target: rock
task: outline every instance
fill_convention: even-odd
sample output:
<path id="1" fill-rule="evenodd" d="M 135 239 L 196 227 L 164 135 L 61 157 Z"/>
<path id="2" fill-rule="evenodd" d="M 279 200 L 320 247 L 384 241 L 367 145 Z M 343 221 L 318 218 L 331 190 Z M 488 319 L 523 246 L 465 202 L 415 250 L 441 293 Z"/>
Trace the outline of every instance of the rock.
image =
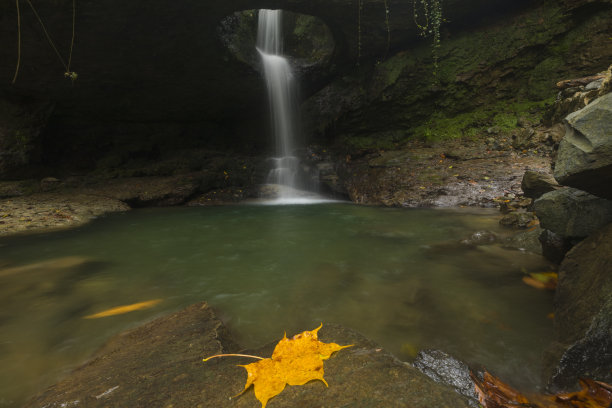
<path id="1" fill-rule="evenodd" d="M 527 228 L 532 225 L 535 218 L 535 216 L 532 212 L 514 211 L 507 214 L 499 221 L 500 225 L 505 227 L 518 228 L 522 229 Z"/>
<path id="2" fill-rule="evenodd" d="M 538 237 L 542 234 L 542 230 L 540 226 L 536 226 L 536 227 L 527 231 L 521 232 L 510 237 L 504 242 L 504 246 L 507 247 L 514 248 L 538 254 L 542 254 L 543 252 L 541 243 Z"/>
<path id="3" fill-rule="evenodd" d="M 568 253 L 560 267 L 558 285 L 555 297 L 555 317 L 554 322 L 555 340 L 565 347 L 560 357 L 549 382 L 552 390 L 566 390 L 575 386 L 578 377 L 583 376 L 610 383 L 612 379 L 612 223 L 577 245 Z"/>
<path id="4" fill-rule="evenodd" d="M 10 101 L 0 98 L 0 178 L 7 178 L 11 179 L 28 177 L 32 175 L 35 166 L 40 163 L 43 153 L 43 144 L 42 135 L 53 110 L 53 105 L 45 102 L 39 102 L 27 99 L 22 100 L 16 99 Z"/>
<path id="5" fill-rule="evenodd" d="M 566 254 L 572 247 L 571 241 L 560 236 L 551 231 L 544 229 L 542 229 L 538 237 L 542 250 L 542 255 L 547 259 L 556 264 L 560 264 Z"/>
<path id="6" fill-rule="evenodd" d="M 604 80 L 604 78 L 603 78 L 596 80 L 589 83 L 584 87 L 585 91 L 596 90 L 598 90 L 601 86 Z"/>
<path id="7" fill-rule="evenodd" d="M 133 177 L 107 181 L 84 190 L 86 192 L 113 198 L 124 202 L 133 208 L 137 207 L 178 205 L 184 203 L 197 192 L 201 181 L 199 179 L 201 175 L 195 174 L 193 175 L 184 175 L 169 177 Z"/>
<path id="8" fill-rule="evenodd" d="M 521 188 L 525 196 L 536 199 L 546 193 L 560 188 L 560 186 L 554 178 L 549 174 L 532 171 L 526 171 L 521 182 Z"/>
<path id="9" fill-rule="evenodd" d="M 503 214 L 507 214 L 513 211 L 516 211 L 521 209 L 526 210 L 532 205 L 533 201 L 531 198 L 520 197 L 516 197 L 511 199 L 504 197 L 499 200 L 500 212 Z"/>
<path id="10" fill-rule="evenodd" d="M 572 188 L 564 188 L 546 193 L 534 202 L 534 209 L 542 227 L 551 231 L 565 239 L 576 240 L 584 238 L 612 221 L 612 201 L 597 197 L 583 191 Z"/>
<path id="11" fill-rule="evenodd" d="M 477 231 L 466 238 L 460 241 L 461 244 L 469 246 L 477 246 L 493 244 L 498 240 L 496 234 L 490 231 Z"/>
<path id="12" fill-rule="evenodd" d="M 454 388 L 456 392 L 466 397 L 470 406 L 476 408 L 480 407 L 477 395 L 475 391 L 474 384 L 470 376 L 470 368 L 464 363 L 454 358 L 450 355 L 440 350 L 423 350 L 418 353 L 413 365 L 430 378 L 439 383 L 445 384 Z"/>
<path id="13" fill-rule="evenodd" d="M 111 198 L 92 192 L 88 194 L 77 190 L 68 190 L 61 192 L 53 192 L 39 193 L 15 197 L 0 200 L 0 235 L 64 228 L 80 226 L 104 214 L 129 210 L 129 206 L 119 200 Z"/>
<path id="14" fill-rule="evenodd" d="M 528 128 L 523 128 L 519 129 L 516 133 L 512 135 L 512 140 L 511 144 L 515 149 L 520 150 L 528 149 L 536 145 L 533 140 L 533 136 L 535 135 L 535 130 L 530 127 Z"/>
<path id="15" fill-rule="evenodd" d="M 577 188 L 598 196 L 606 198 L 612 198 L 612 150 L 612 92 L 595 100 L 582 109 L 565 117 L 566 133 L 560 144 L 555 164 L 554 177 L 562 184 Z"/>
<path id="16" fill-rule="evenodd" d="M 24 407 L 57 407 L 77 401 L 83 406 L 92 407 L 204 407 L 252 407 L 259 406 L 251 389 L 239 397 L 231 398 L 243 389 L 246 379 L 246 371 L 235 364 L 249 364 L 252 359 L 221 358 L 203 362 L 201 358 L 224 352 L 238 352 L 239 348 L 231 340 L 226 329 L 206 303 L 199 303 L 172 315 L 160 318 L 141 327 L 114 337 L 100 350 L 92 360 L 76 370 L 64 380 L 31 399 Z M 470 405 L 451 388 L 434 382 L 415 368 L 401 361 L 352 330 L 334 325 L 325 325 L 318 334 L 322 341 L 354 345 L 337 353 L 325 363 L 325 377 L 330 387 L 319 381 L 312 381 L 302 386 L 288 386 L 268 403 L 269 408 L 281 407 L 348 406 L 429 408 L 434 407 L 462 408 Z M 255 355 L 270 356 L 275 345 L 271 343 L 261 349 L 240 352 Z"/>

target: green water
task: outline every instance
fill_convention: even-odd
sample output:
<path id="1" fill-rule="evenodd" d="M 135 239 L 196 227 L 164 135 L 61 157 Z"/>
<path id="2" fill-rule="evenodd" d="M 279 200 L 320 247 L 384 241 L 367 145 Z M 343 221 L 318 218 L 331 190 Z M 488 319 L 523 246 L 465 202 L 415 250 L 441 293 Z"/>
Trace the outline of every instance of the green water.
<path id="1" fill-rule="evenodd" d="M 523 272 L 544 271 L 548 265 L 538 256 L 493 245 L 469 249 L 456 243 L 478 229 L 501 232 L 497 227 L 498 213 L 485 210 L 430 210 L 385 209 L 342 204 L 322 204 L 301 206 L 243 206 L 203 208 L 147 209 L 106 217 L 84 227 L 62 232 L 5 238 L 0 243 L 0 406 L 18 406 L 26 397 L 57 381 L 85 359 L 112 334 L 204 299 L 210 303 L 244 346 L 252 347 L 281 338 L 284 332 L 292 333 L 312 329 L 321 322 L 342 324 L 357 330 L 387 348 L 404 360 L 410 360 L 415 349 L 440 348 L 469 362 L 481 364 L 514 385 L 531 388 L 539 383 L 540 358 L 551 334 L 552 324 L 545 316 L 552 311 L 552 295 L 524 285 L 521 280 Z M 111 307 L 162 298 L 157 307 L 102 319 L 82 319 Z M 78 265 L 65 266 L 67 256 L 79 260 Z"/>

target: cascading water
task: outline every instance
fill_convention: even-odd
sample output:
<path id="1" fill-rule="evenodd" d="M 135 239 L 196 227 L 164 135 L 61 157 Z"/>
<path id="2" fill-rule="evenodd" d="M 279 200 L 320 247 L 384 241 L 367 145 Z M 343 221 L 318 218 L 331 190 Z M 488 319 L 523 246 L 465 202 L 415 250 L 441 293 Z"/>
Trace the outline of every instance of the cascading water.
<path id="1" fill-rule="evenodd" d="M 268 177 L 268 183 L 279 186 L 278 197 L 278 202 L 290 202 L 304 197 L 306 193 L 300 189 L 304 187 L 299 178 L 299 160 L 294 154 L 299 125 L 299 111 L 296 84 L 290 65 L 287 59 L 283 57 L 282 10 L 259 10 L 257 42 L 257 50 L 261 55 L 270 103 L 272 129 L 276 143 L 276 156 L 272 159 L 275 164 Z"/>

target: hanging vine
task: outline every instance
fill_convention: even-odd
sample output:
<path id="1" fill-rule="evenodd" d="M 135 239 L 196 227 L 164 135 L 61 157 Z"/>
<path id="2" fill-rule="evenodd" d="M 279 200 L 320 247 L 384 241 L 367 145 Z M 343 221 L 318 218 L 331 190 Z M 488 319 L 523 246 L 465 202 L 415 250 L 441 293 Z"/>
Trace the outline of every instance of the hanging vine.
<path id="1" fill-rule="evenodd" d="M 362 4 L 362 0 L 357 0 L 358 10 L 358 55 L 357 64 L 358 66 L 361 58 L 362 37 L 361 34 L 361 24 Z"/>
<path id="2" fill-rule="evenodd" d="M 418 29 L 421 36 L 426 37 L 432 37 L 432 53 L 434 68 L 434 76 L 436 76 L 438 71 L 438 61 L 439 57 L 438 50 L 440 46 L 440 27 L 442 23 L 442 9 L 441 0 L 413 0 L 413 9 L 414 21 Z"/>
<path id="3" fill-rule="evenodd" d="M 385 52 L 384 59 L 386 59 L 390 48 L 391 39 L 390 24 L 390 13 L 389 0 L 384 0 L 385 14 L 385 23 L 387 34 L 387 44 Z"/>
<path id="4" fill-rule="evenodd" d="M 64 73 L 64 77 L 68 78 L 74 83 L 78 76 L 77 72 L 71 71 L 72 56 L 73 52 L 75 36 L 76 14 L 76 0 L 72 0 L 72 34 L 70 47 L 69 51 L 68 62 L 66 63 L 60 52 L 58 50 L 47 30 L 46 27 L 37 11 L 30 0 L 24 0 L 29 5 L 38 21 L 49 44 L 52 48 L 63 66 L 65 70 Z M 17 20 L 18 31 L 17 50 L 18 51 L 16 69 L 12 82 L 15 83 L 19 72 L 21 59 L 21 15 L 19 2 L 21 0 L 16 0 Z"/>
<path id="5" fill-rule="evenodd" d="M 17 43 L 17 60 L 15 72 L 12 81 L 13 85 L 16 82 L 20 67 L 21 57 L 21 17 L 19 4 L 19 0 L 16 0 L 17 22 L 17 32 L 18 36 Z"/>

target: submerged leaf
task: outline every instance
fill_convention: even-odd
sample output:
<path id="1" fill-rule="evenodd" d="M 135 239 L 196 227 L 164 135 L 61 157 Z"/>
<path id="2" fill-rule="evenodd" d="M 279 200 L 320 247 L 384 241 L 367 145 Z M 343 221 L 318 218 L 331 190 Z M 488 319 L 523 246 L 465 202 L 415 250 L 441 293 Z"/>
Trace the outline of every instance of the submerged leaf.
<path id="1" fill-rule="evenodd" d="M 532 273 L 527 276 L 523 277 L 523 282 L 529 285 L 538 289 L 543 289 L 554 290 L 557 286 L 558 274 L 554 272 L 547 272 L 543 273 Z"/>
<path id="2" fill-rule="evenodd" d="M 134 311 L 139 310 L 150 308 L 156 305 L 161 302 L 161 299 L 155 299 L 153 300 L 115 307 L 95 314 L 90 315 L 83 317 L 86 319 L 93 319 L 123 314 Z"/>

